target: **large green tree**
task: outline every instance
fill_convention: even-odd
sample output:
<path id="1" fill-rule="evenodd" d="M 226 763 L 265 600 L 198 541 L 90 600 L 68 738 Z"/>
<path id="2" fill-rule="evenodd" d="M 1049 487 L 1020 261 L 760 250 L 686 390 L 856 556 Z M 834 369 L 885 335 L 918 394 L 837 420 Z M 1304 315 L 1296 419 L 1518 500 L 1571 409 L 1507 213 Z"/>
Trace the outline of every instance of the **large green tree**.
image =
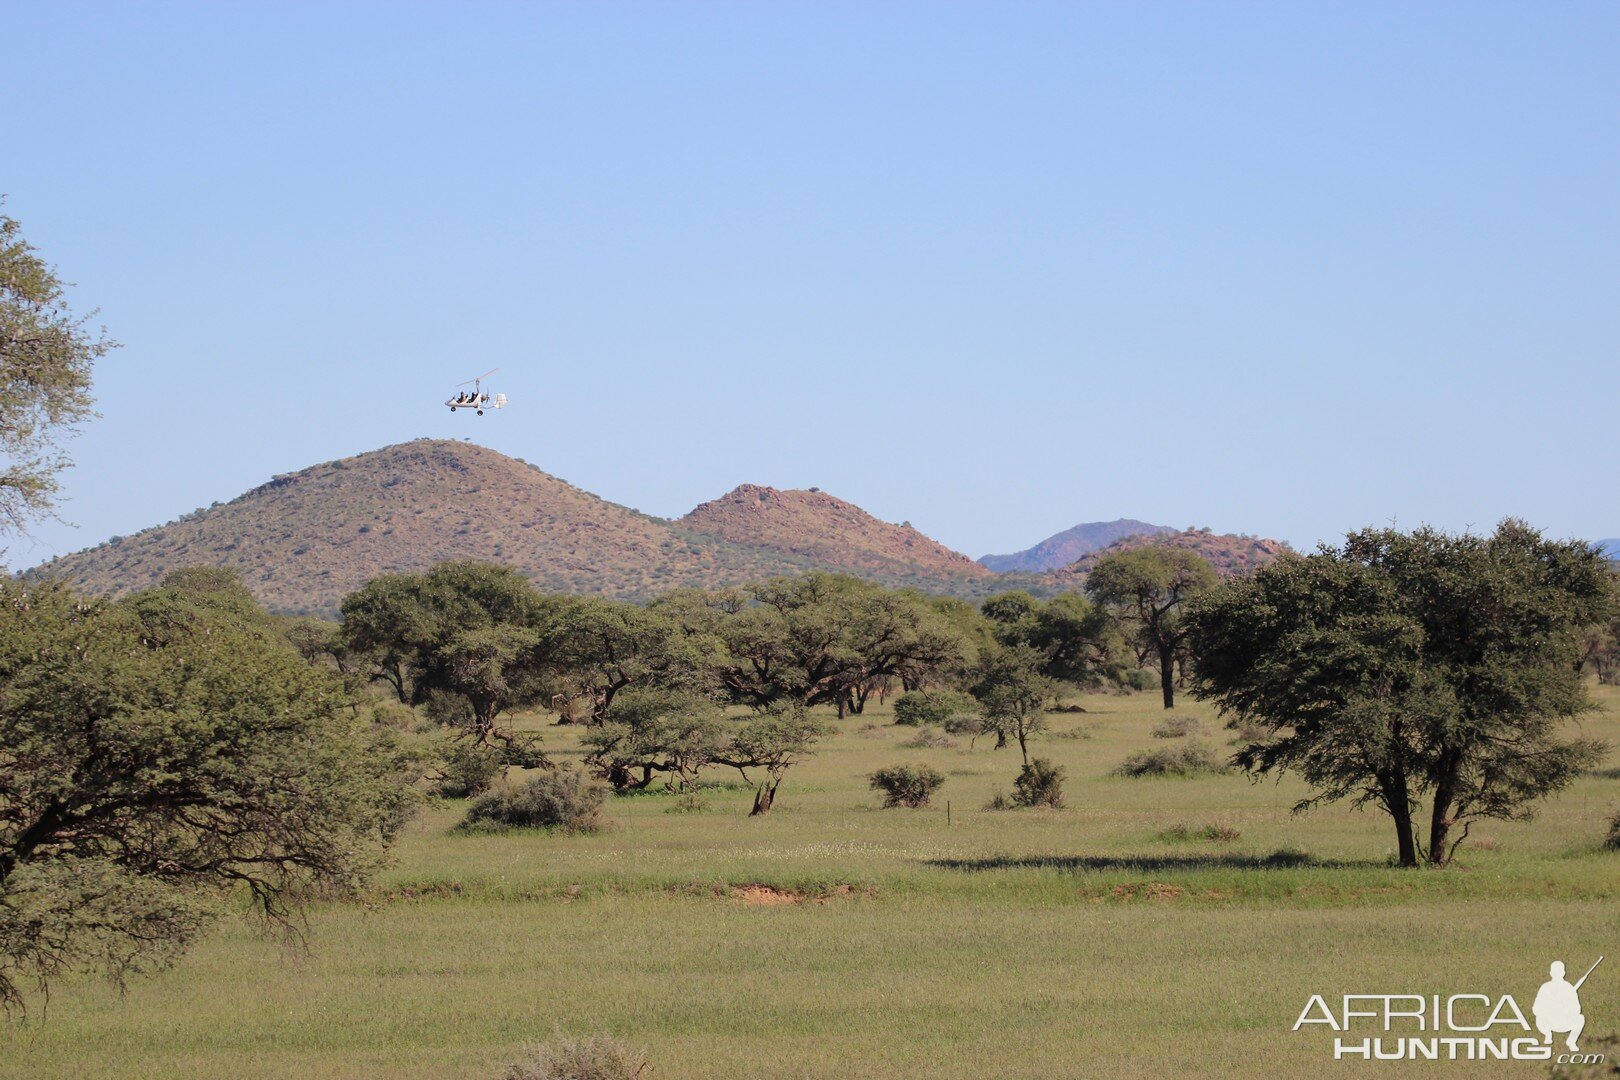
<path id="1" fill-rule="evenodd" d="M 584 699 L 591 723 L 601 723 L 608 717 L 620 692 L 642 688 L 700 690 L 718 645 L 708 636 L 683 633 L 677 623 L 660 611 L 627 602 L 595 598 L 572 598 L 559 604 L 549 627 L 547 642 L 549 660 L 557 672 L 558 691 L 568 700 Z"/>
<path id="2" fill-rule="evenodd" d="M 313 894 L 356 887 L 374 870 L 409 806 L 408 756 L 354 714 L 340 680 L 306 663 L 241 587 L 182 572 L 164 587 L 115 603 L 83 600 L 62 589 L 0 584 L 0 1003 L 20 1004 L 30 986 L 42 989 L 66 971 L 99 969 L 116 977 L 162 967 L 180 953 L 233 891 L 244 891 L 269 917 L 284 921 Z"/>
<path id="3" fill-rule="evenodd" d="M 1549 541 L 1522 522 L 1508 520 L 1489 537 L 1368 529 L 1307 557 L 1279 561 L 1198 601 L 1187 616 L 1196 659 L 1196 695 L 1214 700 L 1228 716 L 1259 725 L 1265 736 L 1241 747 L 1236 761 L 1254 773 L 1296 771 L 1317 790 L 1296 808 L 1343 797 L 1379 806 L 1393 817 L 1401 865 L 1446 864 L 1477 818 L 1527 818 L 1537 799 L 1558 790 L 1603 753 L 1600 743 L 1560 737 L 1559 724 L 1590 707 L 1576 665 L 1580 629 L 1608 616 L 1614 601 L 1602 563 L 1584 543 Z M 1426 835 L 1417 827 L 1425 799 L 1429 805 Z"/>
<path id="4" fill-rule="evenodd" d="M 1175 665 L 1187 634 L 1182 615 L 1188 601 L 1214 587 L 1218 578 L 1209 563 L 1195 553 L 1170 546 L 1152 545 L 1102 557 L 1088 575 L 1085 587 L 1092 599 L 1115 610 L 1143 654 L 1156 655 L 1160 671 L 1163 704 L 1166 709 L 1174 708 Z"/>
<path id="5" fill-rule="evenodd" d="M 13 532 L 51 513 L 58 489 L 58 473 L 69 464 L 61 439 L 92 413 L 91 384 L 94 363 L 117 344 L 88 326 L 89 316 L 76 316 L 66 301 L 64 286 L 55 272 L 23 238 L 18 221 L 0 213 L 0 523 Z"/>
<path id="6" fill-rule="evenodd" d="M 1117 674 L 1122 645 L 1113 619 L 1107 609 L 1091 603 L 1078 593 L 1064 593 L 1044 602 L 1021 590 L 992 596 L 983 603 L 981 611 L 990 624 L 995 640 L 1005 646 L 1026 645 L 1041 655 L 1040 672 L 1048 678 L 1084 687 L 1096 686 L 1106 676 Z"/>
<path id="7" fill-rule="evenodd" d="M 342 601 L 344 644 L 352 654 L 373 657 L 377 678 L 390 684 L 405 704 L 425 704 L 481 742 L 511 740 L 499 724 L 503 713 L 545 700 L 550 683 L 546 651 L 562 600 L 540 596 L 521 573 L 509 567 L 473 562 L 445 562 L 419 575 L 382 575 Z"/>
<path id="8" fill-rule="evenodd" d="M 913 689 L 935 675 L 961 666 L 965 645 L 962 633 L 946 612 L 919 594 L 904 590 L 889 590 L 845 575 L 817 572 L 795 577 L 774 578 L 751 587 L 740 605 L 733 594 L 721 594 L 708 604 L 697 604 L 687 595 L 666 609 L 680 617 L 688 633 L 710 633 L 721 648 L 713 672 L 715 680 L 736 701 L 762 709 L 789 702 L 800 706 L 831 705 L 841 714 L 862 712 L 869 695 L 892 678 Z"/>

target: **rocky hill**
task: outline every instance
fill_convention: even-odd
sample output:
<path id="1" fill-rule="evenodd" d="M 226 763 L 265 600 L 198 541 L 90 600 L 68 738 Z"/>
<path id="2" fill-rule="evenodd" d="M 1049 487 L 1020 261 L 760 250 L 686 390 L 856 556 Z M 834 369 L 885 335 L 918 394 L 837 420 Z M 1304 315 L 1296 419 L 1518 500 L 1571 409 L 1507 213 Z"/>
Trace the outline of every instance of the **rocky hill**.
<path id="1" fill-rule="evenodd" d="M 1101 549 L 1123 538 L 1141 535 L 1153 535 L 1176 532 L 1172 527 L 1151 524 L 1133 519 L 1120 519 L 1110 522 L 1083 523 L 1053 535 L 1032 547 L 1010 555 L 985 555 L 977 561 L 990 570 L 1001 572 L 1042 572 L 1066 567 L 1088 554 Z"/>
<path id="2" fill-rule="evenodd" d="M 273 479 L 236 499 L 29 570 L 30 579 L 55 578 L 88 593 L 116 595 L 150 586 L 178 566 L 213 565 L 237 568 L 265 605 L 278 612 L 334 614 L 342 597 L 382 572 L 418 572 L 446 559 L 477 559 L 515 565 L 544 590 L 643 599 L 682 585 L 720 586 L 813 567 L 841 570 L 889 584 L 906 584 L 937 592 L 982 593 L 989 571 L 904 526 L 886 525 L 845 502 L 812 493 L 776 493 L 789 512 L 741 510 L 769 489 L 742 488 L 674 523 L 609 502 L 518 460 L 470 443 L 423 439 L 315 466 Z M 807 531 L 799 543 L 788 535 L 793 522 Z"/>
<path id="3" fill-rule="evenodd" d="M 878 520 L 859 507 L 818 490 L 784 490 L 745 484 L 717 500 L 703 503 L 674 524 L 688 533 L 807 562 L 888 577 L 942 576 L 948 578 L 989 578 L 992 573 L 966 556 L 931 540 L 906 522 L 897 525 Z"/>
<path id="4" fill-rule="evenodd" d="M 1058 578 L 1073 581 L 1081 579 L 1105 556 L 1146 546 L 1169 546 L 1193 551 L 1209 561 L 1220 575 L 1231 576 L 1248 573 L 1293 550 L 1285 543 L 1277 540 L 1230 534 L 1215 534 L 1206 529 L 1172 530 L 1158 535 L 1141 535 L 1125 537 L 1100 550 L 1091 553 L 1055 573 Z"/>

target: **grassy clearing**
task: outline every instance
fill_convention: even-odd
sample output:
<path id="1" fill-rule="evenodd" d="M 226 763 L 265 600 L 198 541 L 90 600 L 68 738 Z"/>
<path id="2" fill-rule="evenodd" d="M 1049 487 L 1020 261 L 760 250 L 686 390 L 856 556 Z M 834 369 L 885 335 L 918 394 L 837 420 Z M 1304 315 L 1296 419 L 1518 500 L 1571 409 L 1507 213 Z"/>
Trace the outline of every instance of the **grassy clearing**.
<path id="1" fill-rule="evenodd" d="M 243 925 L 226 926 L 170 973 L 134 984 L 127 998 L 93 980 L 67 984 L 53 999 L 50 1022 L 0 1034 L 0 1076 L 217 1077 L 489 1077 L 526 1042 L 605 1029 L 646 1048 L 661 1077 L 1042 1077 L 1368 1074 L 1367 1064 L 1331 1062 L 1321 1035 L 1288 1032 L 1307 995 L 1383 987 L 1424 993 L 1491 987 L 1529 999 L 1551 957 L 1620 952 L 1620 856 L 1599 847 L 1620 798 L 1619 756 L 1544 807 L 1538 821 L 1475 827 L 1486 842 L 1445 873 L 1391 869 L 1392 833 L 1382 816 L 1334 808 L 1295 818 L 1287 810 L 1303 789 L 1230 775 L 1129 778 L 1109 775 L 1130 754 L 1165 744 L 1150 733 L 1164 713 L 1149 695 L 1085 697 L 1086 713 L 1052 716 L 1055 729 L 1088 731 L 1088 739 L 1042 738 L 1031 750 L 1068 768 L 1064 811 L 983 812 L 983 804 L 1017 775 L 1016 751 L 904 748 L 914 729 L 860 730 L 885 713 L 841 721 L 820 756 L 790 773 L 770 817 L 748 820 L 749 789 L 730 783 L 706 788 L 701 812 L 678 812 L 671 796 L 610 799 L 608 832 L 574 836 L 520 830 L 492 836 L 451 832 L 466 804 L 445 803 L 416 821 L 368 905 L 328 905 L 313 914 L 309 957 L 290 956 Z M 899 761 L 927 763 L 948 777 L 928 810 L 883 809 L 866 777 Z M 1620 1026 L 1620 979 L 1594 980 L 1583 995 L 1593 1037 Z M 1620 695 L 1606 689 L 1586 730 L 1620 744 Z M 1447 1065 L 1459 1075 L 1544 1075 L 1532 1064 Z M 1199 705 L 1175 710 L 1198 718 L 1221 750 L 1228 736 Z M 1214 843 L 1197 831 L 1208 822 L 1239 830 L 1238 839 Z M 551 727 L 547 744 L 569 757 L 574 733 Z M 1380 1076 L 1437 1071 L 1380 1062 Z"/>

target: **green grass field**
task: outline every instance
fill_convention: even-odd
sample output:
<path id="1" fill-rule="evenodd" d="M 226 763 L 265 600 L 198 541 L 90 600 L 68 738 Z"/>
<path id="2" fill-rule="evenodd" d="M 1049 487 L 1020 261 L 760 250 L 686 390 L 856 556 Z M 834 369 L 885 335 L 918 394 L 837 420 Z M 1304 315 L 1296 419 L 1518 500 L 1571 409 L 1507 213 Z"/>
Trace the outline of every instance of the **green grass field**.
<path id="1" fill-rule="evenodd" d="M 1620 854 L 1599 849 L 1607 820 L 1620 806 L 1620 754 L 1543 807 L 1535 822 L 1480 825 L 1451 870 L 1392 870 L 1393 833 L 1383 815 L 1332 807 L 1297 818 L 1288 812 L 1303 788 L 1227 775 L 1193 779 L 1119 779 L 1106 774 L 1132 751 L 1167 744 L 1148 733 L 1163 714 L 1153 694 L 1080 698 L 1087 713 L 1052 716 L 1054 731 L 1032 749 L 1068 767 L 1066 810 L 984 812 L 985 801 L 1017 773 L 1017 749 L 910 749 L 883 709 L 840 722 L 816 758 L 790 772 L 771 816 L 747 819 L 749 792 L 736 785 L 709 791 L 703 812 L 678 812 L 674 798 L 651 795 L 609 800 L 613 829 L 593 836 L 453 834 L 462 805 L 441 804 L 415 820 L 369 904 L 319 906 L 311 915 L 308 953 L 290 952 L 246 922 L 225 923 L 169 973 L 132 983 L 126 996 L 94 979 L 61 984 L 44 1023 L 15 1024 L 0 1037 L 0 1077 L 488 1077 L 525 1042 L 601 1028 L 647 1048 L 661 1077 L 1544 1076 L 1545 1064 L 1334 1062 L 1322 1031 L 1289 1031 L 1310 994 L 1508 992 L 1527 1005 L 1554 957 L 1581 971 L 1600 951 L 1614 954 L 1583 991 L 1590 1040 L 1620 1028 Z M 875 767 L 925 761 L 949 776 L 932 809 L 884 810 L 864 779 Z M 1585 730 L 1620 745 L 1620 693 L 1604 688 Z M 1240 830 L 1233 842 L 1165 839 L 1168 828 L 1212 824 Z M 547 745 L 562 757 L 575 752 L 573 731 L 547 727 Z M 1228 735 L 1190 701 L 1175 712 L 1200 716 L 1223 752 Z"/>

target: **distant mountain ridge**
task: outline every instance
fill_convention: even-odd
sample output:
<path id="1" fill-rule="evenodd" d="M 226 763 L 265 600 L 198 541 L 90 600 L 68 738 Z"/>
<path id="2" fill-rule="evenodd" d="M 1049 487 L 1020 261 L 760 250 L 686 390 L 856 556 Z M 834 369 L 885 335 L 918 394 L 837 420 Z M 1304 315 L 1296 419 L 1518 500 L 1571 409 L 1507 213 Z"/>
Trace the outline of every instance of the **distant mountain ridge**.
<path id="1" fill-rule="evenodd" d="M 1082 523 L 1051 536 L 1030 548 L 1009 555 L 984 555 L 977 561 L 990 570 L 1001 572 L 1042 572 L 1060 569 L 1095 551 L 1103 549 L 1123 538 L 1141 535 L 1154 535 L 1175 532 L 1173 527 L 1152 524 L 1133 519 L 1121 519 L 1109 522 Z"/>
<path id="2" fill-rule="evenodd" d="M 152 586 L 176 568 L 201 565 L 234 568 L 270 611 L 335 615 L 343 597 L 383 572 L 419 572 L 447 559 L 488 560 L 518 568 L 543 591 L 644 600 L 683 586 L 714 588 L 815 569 L 848 573 L 886 585 L 973 599 L 1020 588 L 1043 596 L 1078 587 L 1100 553 L 1163 541 L 1199 551 L 1224 573 L 1245 572 L 1287 549 L 1277 541 L 1172 530 L 1130 519 L 1076 526 L 1015 557 L 1047 568 L 1001 572 L 936 542 L 907 523 L 890 524 L 828 493 L 745 484 L 673 521 L 647 515 L 584 491 L 521 460 L 464 441 L 420 439 L 279 475 L 232 500 L 34 567 L 22 576 L 29 581 L 56 580 L 88 594 L 117 596 Z M 1054 570 L 1049 562 L 1111 535 L 1124 534 Z"/>
<path id="3" fill-rule="evenodd" d="M 343 597 L 380 573 L 420 571 L 446 559 L 476 559 L 514 565 L 545 591 L 646 599 L 680 586 L 716 587 L 814 568 L 844 571 L 886 584 L 954 594 L 985 595 L 996 575 L 905 525 L 889 525 L 830 495 L 744 486 L 674 522 L 637 512 L 575 487 L 526 463 L 472 443 L 423 438 L 280 475 L 233 500 L 41 565 L 23 575 L 30 580 L 57 579 L 83 592 L 115 596 L 151 586 L 177 567 L 204 565 L 236 568 L 262 602 L 275 612 L 334 614 Z"/>
<path id="4" fill-rule="evenodd" d="M 1059 579 L 1077 583 L 1103 558 L 1113 554 L 1151 546 L 1166 546 L 1192 551 L 1207 560 L 1222 577 L 1245 575 L 1285 555 L 1293 554 L 1293 549 L 1283 541 L 1236 534 L 1217 534 L 1207 529 L 1188 529 L 1153 535 L 1140 535 L 1124 537 L 1103 549 L 1091 553 L 1055 573 Z"/>

